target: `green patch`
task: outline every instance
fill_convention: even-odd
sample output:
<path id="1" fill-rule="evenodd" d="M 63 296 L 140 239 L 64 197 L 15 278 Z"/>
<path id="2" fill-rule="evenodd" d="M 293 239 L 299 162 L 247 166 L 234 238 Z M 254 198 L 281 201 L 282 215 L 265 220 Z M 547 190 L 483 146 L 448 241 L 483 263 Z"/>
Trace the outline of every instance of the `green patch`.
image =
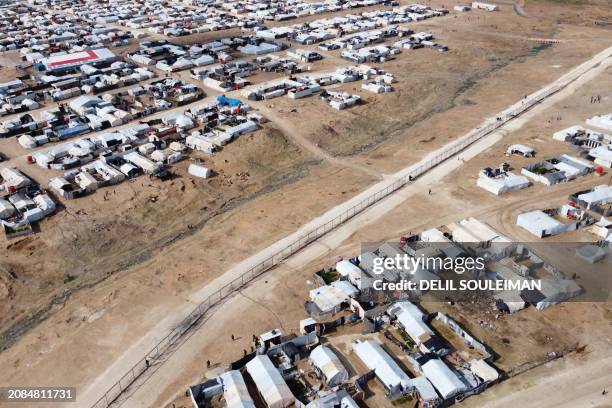
<path id="1" fill-rule="evenodd" d="M 539 175 L 543 175 L 551 172 L 553 171 L 544 167 L 537 167 L 529 171 Z"/>
<path id="2" fill-rule="evenodd" d="M 416 344 L 408 334 L 402 329 L 398 329 L 398 331 L 403 340 L 409 348 L 413 348 L 417 345 Z"/>
<path id="3" fill-rule="evenodd" d="M 404 396 L 392 401 L 392 405 L 397 406 L 404 405 L 413 402 L 413 397 L 411 396 Z"/>
<path id="4" fill-rule="evenodd" d="M 321 272 L 321 277 L 327 285 L 333 282 L 338 280 L 340 277 L 339 273 L 336 271 L 329 271 L 327 272 Z"/>

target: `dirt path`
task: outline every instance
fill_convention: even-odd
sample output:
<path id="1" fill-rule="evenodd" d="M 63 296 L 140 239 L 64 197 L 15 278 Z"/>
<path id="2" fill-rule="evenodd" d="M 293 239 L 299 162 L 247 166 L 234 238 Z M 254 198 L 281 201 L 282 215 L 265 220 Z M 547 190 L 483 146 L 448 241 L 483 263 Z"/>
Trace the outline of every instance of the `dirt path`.
<path id="1" fill-rule="evenodd" d="M 262 112 L 267 118 L 273 122 L 275 126 L 281 130 L 284 135 L 297 145 L 312 153 L 316 157 L 324 160 L 331 164 L 341 167 L 349 168 L 369 175 L 381 180 L 384 176 L 379 172 L 364 166 L 353 163 L 348 159 L 341 159 L 330 154 L 325 150 L 321 148 L 306 137 L 302 132 L 295 128 L 297 124 L 289 121 L 275 113 L 273 109 L 270 109 L 264 106 L 258 106 L 258 110 Z"/>
<path id="2" fill-rule="evenodd" d="M 285 261 L 286 266 L 293 268 L 300 268 L 337 246 L 357 232 L 380 219 L 394 209 L 405 203 L 407 199 L 417 194 L 422 194 L 445 177 L 460 168 L 464 163 L 500 141 L 507 132 L 518 130 L 528 121 L 554 104 L 571 95 L 585 83 L 590 81 L 607 68 L 612 62 L 611 58 L 612 48 L 609 48 L 569 72 L 542 90 L 547 89 L 570 79 L 576 80 L 559 92 L 553 95 L 496 131 L 488 135 L 459 154 L 462 160 L 449 159 L 430 171 L 406 188 L 400 190 L 369 208 Z M 437 155 L 440 151 L 435 151 L 424 157 L 421 162 L 407 167 L 373 186 L 352 199 L 332 209 L 304 226 L 294 233 L 238 264 L 193 294 L 189 299 L 194 303 L 199 303 L 223 285 L 241 275 L 252 266 L 260 263 L 309 231 L 328 222 L 398 178 L 408 174 L 416 168 Z M 135 350 L 145 350 L 155 344 L 155 340 L 163 336 L 167 331 L 169 322 L 175 316 L 177 323 L 185 314 L 186 306 L 184 310 L 168 315 L 168 319 L 153 329 L 129 350 L 97 379 L 90 386 L 82 395 L 82 401 L 94 402 L 100 395 L 100 391 L 108 388 L 134 364 L 144 353 L 140 354 Z M 162 384 L 170 384 L 177 376 L 176 367 L 193 359 L 193 355 L 182 349 L 178 349 L 138 390 L 134 391 L 130 399 L 124 402 L 125 407 L 148 407 L 158 405 L 157 401 Z"/>

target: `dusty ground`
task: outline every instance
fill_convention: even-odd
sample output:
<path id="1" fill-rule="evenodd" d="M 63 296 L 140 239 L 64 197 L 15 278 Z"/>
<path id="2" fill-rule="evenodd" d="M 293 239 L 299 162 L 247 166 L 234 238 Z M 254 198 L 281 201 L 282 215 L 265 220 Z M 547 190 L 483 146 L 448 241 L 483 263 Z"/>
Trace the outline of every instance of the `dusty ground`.
<path id="1" fill-rule="evenodd" d="M 185 174 L 186 162 L 177 165 L 178 179 L 164 184 L 143 178 L 119 186 L 105 198 L 103 191 L 84 199 L 65 203 L 66 209 L 42 223 L 40 233 L 17 241 L 6 242 L 0 253 L 0 318 L 2 347 L 11 347 L 0 354 L 0 366 L 13 368 L 0 373 L 0 383 L 42 384 L 53 374 L 57 382 L 85 387 L 152 327 L 164 322 L 169 310 L 190 307 L 190 295 L 234 264 L 375 182 L 376 174 L 392 172 L 414 161 L 479 123 L 483 118 L 549 82 L 610 43 L 612 30 L 585 17 L 572 18 L 571 22 L 559 24 L 551 17 L 566 18 L 575 5 L 551 5 L 540 2 L 523 7 L 533 18 L 520 17 L 507 5 L 498 13 L 473 12 L 424 22 L 419 30 L 430 30 L 452 50 L 443 54 L 426 50 L 406 51 L 382 66 L 399 77 L 395 94 L 367 97 L 366 105 L 336 113 L 315 97 L 294 103 L 282 98 L 258 107 L 274 120 L 264 130 L 230 145 L 214 159 L 204 159 L 222 174 L 209 182 L 192 181 Z M 353 245 L 363 239 L 394 239 L 403 233 L 456 220 L 457 214 L 478 216 L 518 240 L 526 237 L 511 223 L 517 212 L 531 205 L 535 195 L 545 202 L 561 204 L 569 192 L 595 181 L 591 178 L 545 190 L 545 186 L 533 186 L 506 199 L 501 210 L 499 199 L 473 186 L 478 168 L 499 164 L 500 144 L 437 185 L 433 197 L 419 196 L 392 212 L 366 235 L 356 234 L 348 241 Z M 257 303 L 246 298 L 224 319 L 212 319 L 206 326 L 208 336 L 192 347 L 224 363 L 242 355 L 242 345 L 228 349 L 225 341 L 210 341 L 227 335 L 234 324 L 238 333 L 258 332 L 281 324 L 286 331 L 296 330 L 309 277 L 313 267 L 275 274 L 244 292 Z M 565 313 L 549 311 L 555 342 L 538 348 L 538 321 L 547 314 L 523 313 L 530 335 L 522 339 L 517 325 L 500 322 L 500 333 L 477 333 L 507 354 L 499 363 L 511 366 L 546 350 L 579 341 L 593 342 L 588 330 L 565 337 L 557 322 Z M 607 87 L 593 83 L 519 132 L 511 140 L 529 140 L 543 154 L 563 151 L 564 146 L 547 143 L 553 131 L 582 121 L 588 115 L 611 111 L 609 94 L 598 107 L 585 104 L 591 94 Z M 159 398 L 153 406 L 160 406 L 203 375 L 202 360 L 180 364 L 173 384 L 159 383 Z M 579 7 L 577 14 L 606 17 L 610 12 L 598 4 Z M 555 38 L 561 42 L 548 47 L 529 38 Z M 505 335 L 521 338 L 504 349 L 502 340 Z M 342 250 L 334 250 L 316 266 L 327 264 Z M 581 317 L 581 305 L 567 304 L 566 308 Z M 562 110 L 562 120 L 544 126 Z M 248 326 L 237 317 L 249 312 Z M 610 84 L 610 71 L 601 77 Z M 0 141 L 0 152 L 8 141 Z"/>
<path id="2" fill-rule="evenodd" d="M 608 69 L 568 98 L 563 99 L 533 116 L 529 121 L 474 158 L 460 163 L 460 170 L 438 180 L 413 186 L 411 193 L 407 191 L 402 204 L 376 218 L 369 217 L 354 227 L 348 226 L 322 240 L 316 252 L 324 254 L 304 264 L 300 259 L 309 259 L 307 253 L 281 266 L 223 306 L 224 325 L 213 318 L 184 345 L 186 355 L 203 355 L 202 360 L 188 361 L 177 356 L 177 361 L 169 360 L 159 369 L 173 374 L 166 377 L 174 380 L 154 403 L 171 405 L 170 400 L 176 407 L 187 406 L 183 398 L 172 399 L 173 390 L 180 395 L 181 384 L 191 384 L 213 375 L 231 361 L 240 357 L 240 350 L 247 346 L 252 332 L 262 332 L 275 327 L 295 331 L 298 320 L 307 316 L 301 304 L 308 295 L 314 271 L 331 264 L 337 256 L 351 256 L 358 252 L 361 242 L 395 241 L 401 235 L 454 221 L 459 217 L 474 216 L 491 224 L 501 232 L 517 240 L 530 240 L 511 222 L 518 213 L 538 205 L 561 204 L 572 191 L 601 183 L 601 179 L 594 175 L 550 188 L 538 184 L 518 193 L 496 197 L 474 186 L 476 171 L 492 160 L 509 160 L 518 167 L 517 157 L 506 158 L 503 153 L 507 144 L 532 142 L 536 133 L 543 142 L 537 146 L 539 157 L 560 153 L 572 153 L 567 146 L 550 139 L 554 131 L 582 121 L 588 111 L 610 110 L 612 100 L 609 96 L 597 107 L 585 104 L 585 99 L 612 82 L 612 72 Z M 465 402 L 464 406 L 595 406 L 604 407 L 610 404 L 609 396 L 602 396 L 600 390 L 610 385 L 610 344 L 612 340 L 611 303 L 569 302 L 541 311 L 530 308 L 513 315 L 498 315 L 490 305 L 457 304 L 453 306 L 437 302 L 423 304 L 426 309 L 446 312 L 488 345 L 498 356 L 494 364 L 501 370 L 519 369 L 526 364 L 545 360 L 547 352 L 571 349 L 577 345 L 586 346 L 586 352 L 528 372 Z M 347 341 L 360 336 L 352 329 L 346 329 L 354 333 L 347 337 L 343 333 L 331 334 L 329 341 L 344 352 L 354 369 L 359 370 L 359 363 L 350 352 Z M 585 231 L 555 237 L 550 241 L 593 241 L 593 237 Z M 247 341 L 230 348 L 220 338 L 235 331 Z M 212 355 L 220 365 L 215 371 L 207 372 L 201 362 Z M 366 401 L 367 406 L 383 406 L 374 389 Z M 562 110 L 572 114 L 548 126 L 548 120 Z M 136 393 L 129 406 L 141 406 L 143 393 Z M 165 383 L 154 379 L 145 387 L 148 391 Z M 541 387 L 555 394 L 554 401 L 540 391 Z M 244 318 L 249 302 L 258 306 Z M 180 381 L 175 370 L 184 367 L 185 376 Z M 426 189 L 433 184 L 435 192 L 429 197 Z M 396 358 L 401 359 L 401 352 L 392 349 Z M 507 219 L 506 223 L 497 222 L 498 218 Z M 525 392 L 510 393 L 518 388 Z M 295 304 L 286 300 L 296 298 Z M 567 391 L 569 385 L 576 392 Z"/>

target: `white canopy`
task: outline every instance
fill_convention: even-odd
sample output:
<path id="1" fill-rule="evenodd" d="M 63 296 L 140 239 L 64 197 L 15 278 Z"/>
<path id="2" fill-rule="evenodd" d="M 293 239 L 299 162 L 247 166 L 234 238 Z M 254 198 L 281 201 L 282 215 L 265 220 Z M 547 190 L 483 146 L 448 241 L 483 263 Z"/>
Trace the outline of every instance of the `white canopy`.
<path id="1" fill-rule="evenodd" d="M 339 385 L 348 380 L 348 372 L 334 352 L 329 348 L 323 345 L 319 345 L 310 353 L 310 359 L 313 365 L 319 369 L 325 378 L 327 384 L 332 387 Z"/>
<path id="2" fill-rule="evenodd" d="M 255 405 L 249 394 L 246 384 L 240 372 L 236 370 L 234 370 L 221 374 L 219 377 L 223 385 L 225 404 L 226 402 L 226 408 L 255 408 Z"/>
<path id="3" fill-rule="evenodd" d="M 446 365 L 442 360 L 436 359 L 432 359 L 422 365 L 422 370 L 424 374 L 444 399 L 450 398 L 463 391 L 467 388 L 460 379 Z"/>
<path id="4" fill-rule="evenodd" d="M 552 235 L 560 233 L 564 229 L 564 224 L 556 220 L 540 210 L 536 210 L 518 215 L 516 224 L 520 226 L 538 237 L 542 237 L 545 235 Z"/>
<path id="5" fill-rule="evenodd" d="M 362 361 L 370 370 L 374 370 L 377 377 L 381 382 L 389 391 L 406 390 L 410 389 L 410 379 L 408 376 L 379 344 L 373 340 L 367 340 L 362 342 L 358 341 L 353 343 L 353 349 L 358 356 Z"/>
<path id="6" fill-rule="evenodd" d="M 295 398 L 279 372 L 267 355 L 258 355 L 251 360 L 246 366 L 247 371 L 251 376 L 261 395 L 269 408 L 284 408 L 290 406 L 295 402 Z"/>
<path id="7" fill-rule="evenodd" d="M 424 315 L 419 308 L 410 302 L 406 301 L 396 303 L 390 307 L 388 311 L 391 316 L 396 316 L 399 323 L 409 336 L 418 344 L 420 344 L 424 341 L 428 340 L 434 333 L 423 320 Z"/>

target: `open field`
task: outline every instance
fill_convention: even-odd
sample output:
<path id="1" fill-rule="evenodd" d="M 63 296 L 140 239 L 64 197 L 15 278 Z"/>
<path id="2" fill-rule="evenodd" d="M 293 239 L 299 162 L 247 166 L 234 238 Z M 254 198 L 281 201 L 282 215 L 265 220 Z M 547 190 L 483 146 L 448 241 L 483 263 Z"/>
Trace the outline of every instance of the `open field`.
<path id="1" fill-rule="evenodd" d="M 346 83 L 339 88 L 362 95 L 364 105 L 337 112 L 316 97 L 292 101 L 285 97 L 251 104 L 270 120 L 259 132 L 240 138 L 214 156 L 193 154 L 219 174 L 208 180 L 195 179 L 186 173 L 187 161 L 174 165 L 175 178 L 165 184 L 143 176 L 78 200 L 60 200 L 62 209 L 42 223 L 36 234 L 2 243 L 0 254 L 0 367 L 0 383 L 42 384 L 52 377 L 59 384 L 76 386 L 83 401 L 92 402 L 110 385 L 107 369 L 117 373 L 172 327 L 176 316 L 192 308 L 199 295 L 217 277 L 329 209 L 353 197 L 383 177 L 409 165 L 461 135 L 501 109 L 549 83 L 612 43 L 611 27 L 594 23 L 612 15 L 603 2 L 528 2 L 522 6 L 528 18 L 517 14 L 509 4 L 496 13 L 470 12 L 412 24 L 414 31 L 429 31 L 451 51 L 407 50 L 380 66 L 398 78 L 393 94 L 373 95 Z M 517 170 L 530 159 L 502 156 L 508 144 L 523 143 L 533 146 L 541 157 L 572 152 L 570 148 L 551 139 L 552 132 L 612 110 L 612 97 L 601 90 L 612 89 L 612 71 L 609 67 L 568 96 L 535 113 L 519 128 L 501 132 L 486 151 L 452 164 L 456 169 L 420 180 L 401 193 L 401 204 L 359 224 L 314 244 L 320 255 L 310 257 L 308 250 L 269 273 L 225 303 L 124 405 L 132 407 L 187 406 L 183 394 L 186 386 L 213 374 L 203 364 L 208 358 L 222 366 L 241 356 L 252 335 L 278 326 L 286 332 L 297 331 L 313 271 L 329 265 L 337 255 L 354 255 L 361 241 L 396 240 L 400 235 L 474 215 L 515 240 L 530 240 L 530 235 L 513 224 L 518 212 L 564 203 L 568 194 L 602 182 L 593 175 L 549 188 L 539 184 L 500 199 L 475 186 L 479 169 L 508 161 Z M 599 354 L 610 357 L 610 304 L 567 303 L 541 312 L 532 309 L 496 319 L 491 313 L 436 304 L 435 310 L 445 310 L 500 355 L 499 368 L 507 369 L 579 343 L 587 345 L 588 353 L 567 364 L 584 373 Z M 12 140 L 0 140 L 0 151 L 36 180 L 45 185 L 50 173 L 25 164 L 25 152 Z M 351 65 L 335 51 L 326 52 L 324 60 L 312 66 L 319 71 Z M 528 404 L 524 401 L 489 402 L 506 395 L 505 387 L 466 402 L 466 406 L 477 404 Z M 187 44 L 232 34 L 223 30 L 210 35 L 180 37 L 171 41 Z M 587 387 L 583 397 L 601 407 L 610 402 Z M 580 231 L 551 239 L 589 241 L 591 237 Z M 540 379 L 517 379 L 518 384 L 530 392 Z M 587 104 L 593 94 L 602 94 L 602 104 Z M 479 320 L 494 321 L 494 329 L 481 328 Z M 602 360 L 597 367 L 603 375 L 610 359 Z M 367 406 L 380 404 L 376 391 Z M 172 75 L 194 82 L 186 72 Z M 240 338 L 228 346 L 229 332 Z M 9 78 L 10 68 L 3 68 L 0 75 Z M 554 45 L 534 39 L 555 39 Z M 560 381 L 568 381 L 558 366 Z"/>

